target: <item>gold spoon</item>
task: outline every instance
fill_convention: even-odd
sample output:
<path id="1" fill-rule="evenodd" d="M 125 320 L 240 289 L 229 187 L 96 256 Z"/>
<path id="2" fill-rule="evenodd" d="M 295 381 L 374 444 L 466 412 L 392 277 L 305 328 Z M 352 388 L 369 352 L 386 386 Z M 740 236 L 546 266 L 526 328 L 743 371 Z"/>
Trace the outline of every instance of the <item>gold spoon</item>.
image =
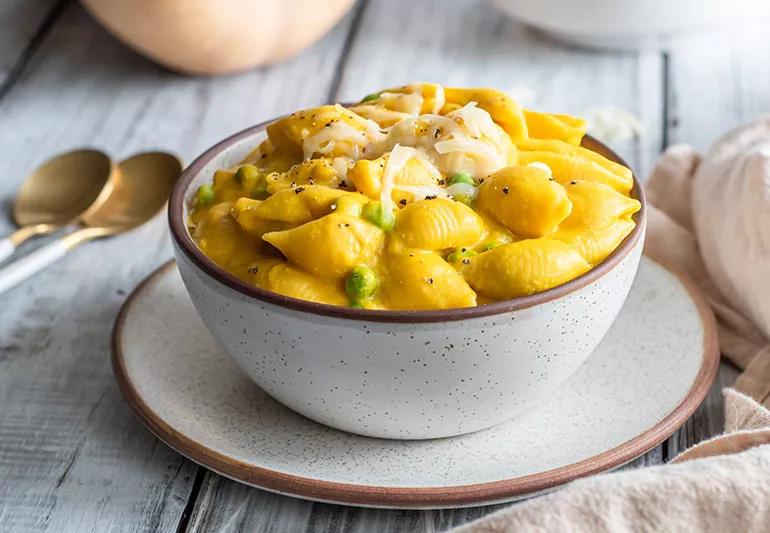
<path id="1" fill-rule="evenodd" d="M 117 167 L 107 154 L 94 149 L 81 149 L 59 155 L 45 162 L 26 179 L 18 194 L 13 206 L 13 218 L 20 229 L 9 236 L 0 240 L 0 261 L 9 257 L 20 244 L 33 236 L 49 234 L 64 226 L 75 223 L 80 217 L 97 208 L 109 195 L 113 181 L 117 173 Z"/>
<path id="2" fill-rule="evenodd" d="M 80 229 L 46 245 L 4 268 L 0 272 L 0 294 L 64 256 L 69 251 L 82 244 L 97 238 L 115 235 L 132 229 L 150 220 L 164 207 L 171 193 L 175 182 L 181 173 L 182 163 L 175 155 L 161 152 L 149 152 L 136 155 L 119 163 L 119 174 L 109 195 L 99 206 L 80 217 Z"/>

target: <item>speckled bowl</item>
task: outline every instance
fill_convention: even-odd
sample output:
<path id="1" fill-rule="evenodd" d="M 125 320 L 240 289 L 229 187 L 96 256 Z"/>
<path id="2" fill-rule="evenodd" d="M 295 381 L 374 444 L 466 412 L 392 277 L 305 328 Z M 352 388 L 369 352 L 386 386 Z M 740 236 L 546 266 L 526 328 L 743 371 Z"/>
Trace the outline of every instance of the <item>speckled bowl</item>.
<path id="1" fill-rule="evenodd" d="M 637 227 L 603 263 L 572 281 L 539 294 L 471 308 L 430 311 L 375 311 L 331 306 L 294 299 L 247 285 L 213 263 L 198 248 L 186 229 L 187 206 L 199 185 L 212 179 L 215 169 L 236 165 L 264 136 L 265 124 L 257 125 L 222 141 L 205 152 L 185 170 L 175 188 L 169 205 L 169 222 L 178 267 L 194 305 L 213 336 L 249 377 L 272 397 L 301 414 L 329 426 L 367 436 L 403 439 L 421 439 L 453 436 L 491 427 L 537 405 L 541 398 L 554 392 L 589 356 L 613 323 L 630 289 L 641 255 L 646 221 L 643 192 L 637 181 L 632 194 L 642 202 L 642 210 L 635 215 Z M 619 157 L 598 141 L 587 136 L 583 144 L 622 164 Z"/>

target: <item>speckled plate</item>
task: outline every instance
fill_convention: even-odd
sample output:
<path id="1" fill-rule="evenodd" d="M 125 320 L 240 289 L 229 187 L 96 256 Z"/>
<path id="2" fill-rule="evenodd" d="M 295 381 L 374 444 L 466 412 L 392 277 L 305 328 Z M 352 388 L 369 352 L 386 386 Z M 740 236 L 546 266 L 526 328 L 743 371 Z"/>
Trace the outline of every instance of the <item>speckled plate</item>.
<path id="1" fill-rule="evenodd" d="M 702 402 L 716 374 L 718 355 L 713 317 L 692 283 L 645 257 L 622 313 L 596 351 L 560 392 L 538 409 L 489 430 L 453 438 L 422 441 L 381 440 L 353 435 L 323 426 L 297 414 L 271 399 L 243 374 L 215 343 L 196 313 L 173 263 L 165 265 L 145 280 L 129 298 L 118 316 L 113 334 L 113 366 L 118 381 L 131 406 L 152 432 L 173 448 L 198 463 L 235 480 L 275 492 L 315 500 L 364 506 L 428 508 L 480 505 L 516 499 L 591 474 L 620 466 L 653 448 L 673 433 Z"/>

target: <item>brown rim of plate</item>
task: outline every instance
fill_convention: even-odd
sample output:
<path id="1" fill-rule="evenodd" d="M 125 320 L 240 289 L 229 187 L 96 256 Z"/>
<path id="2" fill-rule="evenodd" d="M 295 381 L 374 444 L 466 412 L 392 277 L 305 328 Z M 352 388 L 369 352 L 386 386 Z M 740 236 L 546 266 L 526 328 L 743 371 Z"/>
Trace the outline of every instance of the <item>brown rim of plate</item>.
<path id="1" fill-rule="evenodd" d="M 293 310 L 331 317 L 377 322 L 404 323 L 421 323 L 453 321 L 490 316 L 527 308 L 560 298 L 597 280 L 618 265 L 642 239 L 646 218 L 646 201 L 644 191 L 635 175 L 631 196 L 641 202 L 641 209 L 633 217 L 636 224 L 633 230 L 609 256 L 587 272 L 566 283 L 536 294 L 472 307 L 419 311 L 371 310 L 317 303 L 286 296 L 245 283 L 216 264 L 201 251 L 190 235 L 183 217 L 185 197 L 189 185 L 208 162 L 233 144 L 263 131 L 267 125 L 278 119 L 272 119 L 244 130 L 229 137 L 211 147 L 184 170 L 175 185 L 169 204 L 169 224 L 172 238 L 179 249 L 205 274 L 245 296 Z M 583 139 L 582 145 L 628 168 L 627 163 L 608 147 L 587 134 Z"/>
<path id="2" fill-rule="evenodd" d="M 711 309 L 695 284 L 687 275 L 678 272 L 653 259 L 657 263 L 675 275 L 686 289 L 698 310 L 704 332 L 703 360 L 692 386 L 681 402 L 658 423 L 627 442 L 580 462 L 550 470 L 507 480 L 455 486 L 435 487 L 385 487 L 326 481 L 288 474 L 238 461 L 194 441 L 177 431 L 153 412 L 138 393 L 125 368 L 121 348 L 123 327 L 130 306 L 158 276 L 175 264 L 172 260 L 154 271 L 134 290 L 123 305 L 116 319 L 112 335 L 112 366 L 119 386 L 132 409 L 154 435 L 178 452 L 198 464 L 234 480 L 263 489 L 306 499 L 362 506 L 416 508 L 466 506 L 506 500 L 558 486 L 578 478 L 598 473 L 618 467 L 631 461 L 663 442 L 681 426 L 704 400 L 716 376 L 719 364 L 719 351 L 715 318 Z"/>

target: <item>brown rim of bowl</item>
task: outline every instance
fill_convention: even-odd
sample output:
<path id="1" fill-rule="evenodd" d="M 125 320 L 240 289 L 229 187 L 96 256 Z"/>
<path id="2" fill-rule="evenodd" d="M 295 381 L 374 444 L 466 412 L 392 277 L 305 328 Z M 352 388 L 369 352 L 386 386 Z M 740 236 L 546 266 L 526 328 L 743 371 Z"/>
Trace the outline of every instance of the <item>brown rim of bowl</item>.
<path id="1" fill-rule="evenodd" d="M 703 350 L 701 364 L 687 393 L 673 409 L 657 423 L 633 438 L 615 447 L 576 463 L 516 478 L 467 485 L 428 487 L 391 487 L 327 481 L 286 473 L 243 462 L 202 445 L 176 430 L 149 407 L 128 374 L 122 352 L 123 328 L 130 307 L 159 275 L 175 265 L 173 261 L 166 263 L 145 278 L 126 299 L 115 321 L 111 339 L 113 371 L 119 386 L 130 407 L 150 431 L 173 449 L 200 465 L 241 483 L 283 494 L 312 500 L 362 506 L 408 508 L 457 507 L 502 502 L 562 485 L 575 479 L 602 472 L 621 466 L 644 454 L 670 437 L 691 416 L 706 397 L 716 376 L 719 365 L 719 352 L 716 322 L 712 311 L 696 284 L 687 275 L 669 268 L 664 262 L 651 258 L 656 263 L 676 276 L 695 305 L 703 327 Z"/>
<path id="2" fill-rule="evenodd" d="M 424 323 L 452 321 L 484 317 L 524 309 L 555 300 L 575 291 L 600 278 L 620 263 L 639 242 L 642 237 L 646 216 L 646 203 L 644 191 L 635 175 L 631 196 L 641 201 L 641 209 L 633 217 L 636 224 L 632 231 L 608 257 L 589 271 L 566 283 L 536 294 L 472 307 L 421 311 L 370 310 L 317 303 L 286 296 L 245 283 L 216 264 L 201 251 L 190 235 L 183 219 L 185 195 L 192 181 L 209 161 L 234 144 L 264 130 L 267 125 L 279 119 L 272 119 L 246 129 L 227 138 L 208 149 L 183 171 L 173 190 L 169 205 L 169 224 L 172 238 L 180 250 L 201 270 L 214 279 L 237 292 L 254 299 L 290 309 L 324 316 L 364 321 L 398 323 Z M 581 145 L 603 155 L 613 161 L 628 167 L 627 163 L 608 147 L 593 137 L 586 135 Z"/>

